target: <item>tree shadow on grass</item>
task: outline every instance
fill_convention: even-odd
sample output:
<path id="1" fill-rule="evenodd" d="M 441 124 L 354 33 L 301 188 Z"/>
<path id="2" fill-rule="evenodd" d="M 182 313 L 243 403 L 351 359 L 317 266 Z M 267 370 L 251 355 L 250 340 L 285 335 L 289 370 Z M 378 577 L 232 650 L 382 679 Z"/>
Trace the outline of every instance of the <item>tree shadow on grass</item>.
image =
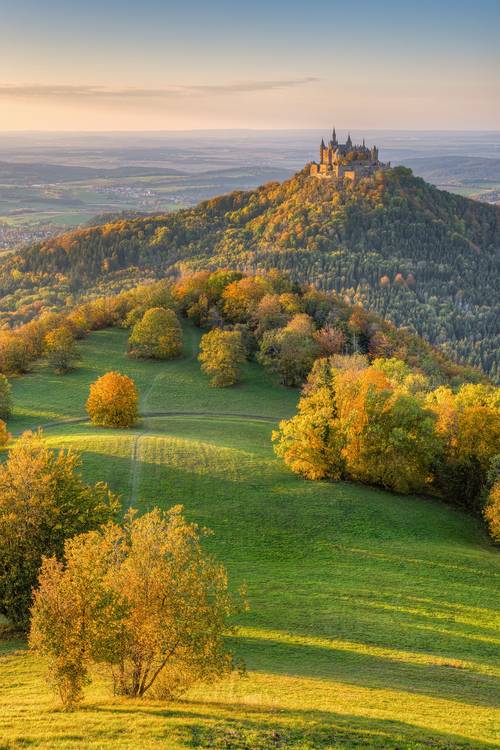
<path id="1" fill-rule="evenodd" d="M 471 750 L 492 750 L 497 744 L 476 740 L 471 740 L 460 735 L 429 730 L 399 720 L 371 718 L 328 711 L 303 711 L 277 708 L 264 705 L 253 706 L 224 703 L 206 703 L 202 701 L 186 701 L 159 710 L 156 703 L 150 706 L 143 705 L 103 707 L 97 706 L 89 707 L 93 711 L 128 714 L 140 714 L 161 717 L 172 722 L 172 733 L 188 747 L 194 750 L 352 750 L 356 748 L 367 748 L 375 750 Z"/>
<path id="2" fill-rule="evenodd" d="M 408 693 L 465 702 L 471 705 L 494 707 L 498 705 L 498 680 L 493 676 L 455 667 L 450 660 L 450 665 L 436 664 L 409 663 L 394 658 L 377 656 L 343 648 L 336 649 L 334 640 L 329 648 L 313 645 L 283 643 L 263 638 L 235 638 L 231 645 L 237 653 L 242 655 L 250 668 L 256 671 L 281 675 L 326 679 L 372 689 L 392 689 Z"/>

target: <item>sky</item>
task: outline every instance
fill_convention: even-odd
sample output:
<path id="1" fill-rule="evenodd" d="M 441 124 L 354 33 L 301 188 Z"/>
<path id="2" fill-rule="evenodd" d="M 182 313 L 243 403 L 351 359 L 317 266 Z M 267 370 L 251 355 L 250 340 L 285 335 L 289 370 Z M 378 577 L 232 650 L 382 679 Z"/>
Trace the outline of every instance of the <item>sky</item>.
<path id="1" fill-rule="evenodd" d="M 125 131 L 248 128 L 260 129 L 315 128 L 392 129 L 500 130 L 500 0 L 361 0 L 357 2 L 276 0 L 177 0 L 0 0 L 0 130 Z"/>

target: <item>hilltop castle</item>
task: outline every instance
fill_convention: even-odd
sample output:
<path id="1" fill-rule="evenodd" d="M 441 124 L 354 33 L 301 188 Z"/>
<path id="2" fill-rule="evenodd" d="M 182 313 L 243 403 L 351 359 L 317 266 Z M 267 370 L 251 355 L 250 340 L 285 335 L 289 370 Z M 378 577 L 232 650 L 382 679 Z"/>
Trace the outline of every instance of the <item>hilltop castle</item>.
<path id="1" fill-rule="evenodd" d="M 340 144 L 337 139 L 335 128 L 333 128 L 331 139 L 326 146 L 323 138 L 320 145 L 320 156 L 319 163 L 313 161 L 310 168 L 310 174 L 319 177 L 345 178 L 353 181 L 360 177 L 367 176 L 380 169 L 388 168 L 390 164 L 383 164 L 378 157 L 378 149 L 375 145 L 371 148 L 366 147 L 364 139 L 362 145 L 353 145 L 350 133 L 345 144 Z"/>

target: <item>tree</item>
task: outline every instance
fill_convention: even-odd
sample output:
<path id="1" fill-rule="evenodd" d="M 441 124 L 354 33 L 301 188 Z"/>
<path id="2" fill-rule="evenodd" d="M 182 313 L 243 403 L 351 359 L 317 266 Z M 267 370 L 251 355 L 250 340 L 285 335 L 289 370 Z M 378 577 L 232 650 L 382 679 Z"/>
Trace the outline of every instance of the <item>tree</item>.
<path id="1" fill-rule="evenodd" d="M 494 542 L 500 543 L 500 453 L 492 458 L 489 469 L 484 494 L 484 499 L 483 516 L 486 522 L 489 533 Z"/>
<path id="2" fill-rule="evenodd" d="M 82 698 L 82 689 L 89 680 L 89 668 L 92 663 L 104 665 L 111 672 L 115 693 L 138 697 L 150 692 L 158 697 L 169 698 L 180 693 L 196 682 L 216 679 L 233 667 L 232 656 L 224 650 L 223 635 L 228 632 L 228 619 L 236 610 L 228 592 L 226 571 L 203 551 L 201 540 L 203 531 L 183 518 L 181 506 L 176 506 L 167 513 L 155 509 L 139 518 L 130 510 L 122 527 L 111 523 L 100 530 L 75 537 L 65 544 L 65 565 L 51 557 L 44 561 L 32 611 L 30 642 L 31 648 L 48 658 L 50 676 L 58 687 L 63 702 L 70 707 Z"/>
<path id="3" fill-rule="evenodd" d="M 0 418 L 0 448 L 5 446 L 9 441 L 11 437 L 10 433 L 8 432 L 6 423 L 2 420 Z"/>
<path id="4" fill-rule="evenodd" d="M 0 612 L 17 625 L 26 626 L 34 588 L 43 555 L 61 556 L 66 538 L 96 527 L 110 519 L 118 509 L 118 500 L 103 483 L 88 485 L 83 482 L 78 470 L 80 466 L 80 456 L 73 451 L 52 451 L 46 446 L 41 433 L 25 432 L 9 452 L 8 459 L 0 468 Z"/>
<path id="5" fill-rule="evenodd" d="M 57 374 L 62 374 L 70 370 L 78 356 L 73 334 L 67 326 L 60 326 L 50 331 L 45 337 L 44 342 L 48 363 L 54 370 Z"/>
<path id="6" fill-rule="evenodd" d="M 90 393 L 86 406 L 90 418 L 93 424 L 97 425 L 124 428 L 133 426 L 136 422 L 138 417 L 138 394 L 134 381 L 127 376 L 111 371 L 102 376 L 90 386 Z"/>
<path id="7" fill-rule="evenodd" d="M 313 338 L 314 329 L 312 320 L 307 314 L 298 314 L 293 317 L 285 327 L 265 332 L 262 338 L 258 358 L 259 362 L 274 372 L 278 373 L 281 383 L 288 386 L 298 386 L 303 382 L 319 353 L 319 346 Z"/>
<path id="8" fill-rule="evenodd" d="M 8 419 L 11 415 L 12 409 L 11 386 L 6 376 L 0 373 L 0 419 L 4 420 Z"/>
<path id="9" fill-rule="evenodd" d="M 441 460 L 435 465 L 436 481 L 439 493 L 475 512 L 482 510 L 484 492 L 491 463 L 497 453 L 500 442 L 500 410 L 498 406 L 498 390 L 480 385 L 467 384 L 454 393 L 450 388 L 440 387 L 429 393 L 426 399 L 427 407 L 436 414 L 436 428 L 441 444 Z"/>
<path id="10" fill-rule="evenodd" d="M 273 291 L 271 283 L 264 276 L 248 276 L 233 282 L 226 286 L 222 294 L 223 306 L 224 312 L 228 319 L 234 322 L 246 322 L 251 316 L 257 305 L 264 295 Z"/>
<path id="11" fill-rule="evenodd" d="M 203 372 L 211 377 L 210 384 L 216 387 L 224 387 L 232 385 L 238 382 L 240 378 L 240 364 L 246 360 L 240 332 L 223 330 L 216 328 L 204 335 L 201 340 L 199 359 Z"/>
<path id="12" fill-rule="evenodd" d="M 132 356 L 160 359 L 170 359 L 179 355 L 182 350 L 182 334 L 179 322 L 174 312 L 164 308 L 156 307 L 146 311 L 141 320 L 135 324 L 129 339 L 129 351 Z"/>
<path id="13" fill-rule="evenodd" d="M 36 357 L 36 353 L 31 351 L 28 340 L 18 332 L 0 331 L 0 370 L 5 373 L 23 373 L 27 371 L 32 360 Z"/>
<path id="14" fill-rule="evenodd" d="M 346 344 L 346 338 L 344 333 L 338 328 L 327 326 L 315 332 L 314 337 L 320 348 L 323 355 L 330 356 L 334 354 L 339 354 L 344 351 Z"/>
<path id="15" fill-rule="evenodd" d="M 344 477 L 378 485 L 404 493 L 426 489 L 429 480 L 431 465 L 439 451 L 439 443 L 434 430 L 435 416 L 423 407 L 420 399 L 404 391 L 393 388 L 384 373 L 373 367 L 339 369 L 334 366 L 337 357 L 317 360 L 310 374 L 299 403 L 299 413 L 290 420 L 280 423 L 280 430 L 273 435 L 276 444 L 275 450 L 295 472 L 312 479 L 326 478 L 337 479 Z"/>

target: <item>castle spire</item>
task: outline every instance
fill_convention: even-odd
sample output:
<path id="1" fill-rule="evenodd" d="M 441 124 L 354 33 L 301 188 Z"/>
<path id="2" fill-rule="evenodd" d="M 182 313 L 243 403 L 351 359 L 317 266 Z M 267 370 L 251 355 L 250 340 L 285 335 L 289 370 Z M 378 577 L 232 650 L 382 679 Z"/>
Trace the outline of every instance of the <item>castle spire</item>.
<path id="1" fill-rule="evenodd" d="M 349 132 L 348 137 L 346 143 L 346 147 L 351 148 L 352 146 L 352 140 Z"/>
<path id="2" fill-rule="evenodd" d="M 332 142 L 335 146 L 337 144 L 337 140 L 335 127 L 333 127 L 332 132 Z"/>

